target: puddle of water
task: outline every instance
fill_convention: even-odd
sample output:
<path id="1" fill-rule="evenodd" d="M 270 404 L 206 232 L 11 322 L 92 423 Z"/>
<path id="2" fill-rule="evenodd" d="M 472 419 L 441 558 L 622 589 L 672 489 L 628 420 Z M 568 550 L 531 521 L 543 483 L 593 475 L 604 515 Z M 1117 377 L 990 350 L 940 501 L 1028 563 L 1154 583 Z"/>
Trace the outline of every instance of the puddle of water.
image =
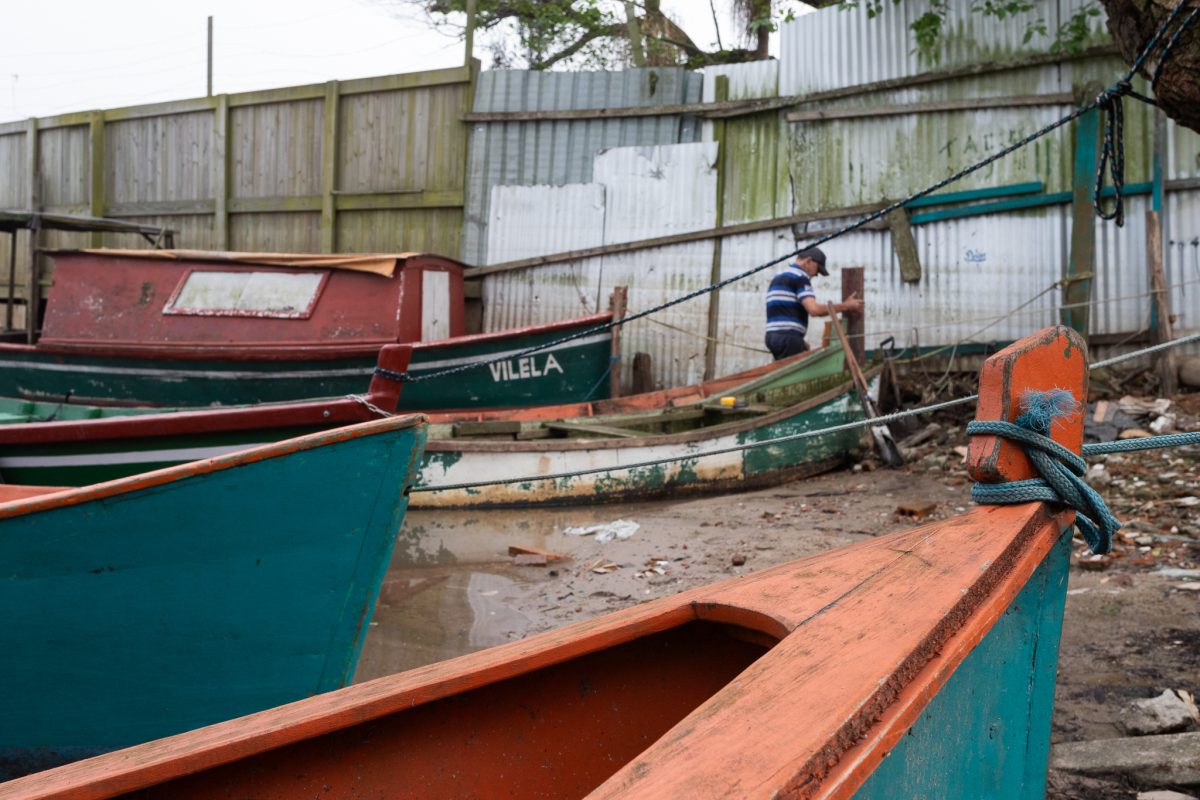
<path id="1" fill-rule="evenodd" d="M 566 543 L 560 532 L 563 527 L 607 522 L 631 510 L 627 507 L 589 507 L 553 510 L 509 510 L 481 512 L 409 511 L 397 541 L 355 675 L 356 683 L 440 661 L 521 638 L 528 633 L 530 621 L 519 609 L 535 584 L 549 579 L 548 570 L 512 567 L 506 548 L 513 544 L 563 551 Z"/>

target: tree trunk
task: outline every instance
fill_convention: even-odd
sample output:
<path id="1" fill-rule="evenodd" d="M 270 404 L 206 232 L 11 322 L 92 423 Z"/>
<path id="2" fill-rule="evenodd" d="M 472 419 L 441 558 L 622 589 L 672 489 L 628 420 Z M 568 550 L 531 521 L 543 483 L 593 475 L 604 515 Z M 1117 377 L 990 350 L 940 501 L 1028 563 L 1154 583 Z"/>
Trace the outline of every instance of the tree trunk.
<path id="1" fill-rule="evenodd" d="M 1168 116 L 1187 128 L 1200 132 L 1200 20 L 1196 21 L 1180 38 L 1162 68 L 1155 95 L 1160 106 Z M 1107 12 L 1109 29 L 1126 62 L 1132 63 L 1162 22 L 1170 13 L 1174 3 L 1167 0 L 1102 0 Z M 1145 61 L 1139 73 L 1150 79 L 1158 67 L 1158 54 L 1166 43 L 1163 41 L 1152 56 Z M 1191 8 L 1183 10 L 1163 40 L 1167 41 L 1190 12 Z M 1189 0 L 1174 0 L 1187 3 Z"/>

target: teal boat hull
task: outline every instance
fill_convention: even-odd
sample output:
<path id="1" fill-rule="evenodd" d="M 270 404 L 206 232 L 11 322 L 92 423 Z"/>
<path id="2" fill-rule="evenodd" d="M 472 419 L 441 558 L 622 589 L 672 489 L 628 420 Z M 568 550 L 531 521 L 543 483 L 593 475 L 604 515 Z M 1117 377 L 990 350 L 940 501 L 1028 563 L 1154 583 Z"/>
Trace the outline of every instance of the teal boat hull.
<path id="1" fill-rule="evenodd" d="M 17 346 L 0 346 L 0 397 L 80 404 L 195 408 L 242 405 L 361 394 L 367 390 L 377 364 L 378 352 L 346 358 L 301 360 L 230 358 L 208 360 L 114 357 Z M 611 332 L 588 335 L 518 359 L 514 354 L 585 330 L 587 326 L 559 327 L 548 330 L 534 330 L 506 337 L 470 337 L 414 347 L 408 372 L 417 379 L 404 384 L 395 411 L 512 407 L 590 401 L 610 397 Z M 499 358 L 496 363 L 452 374 L 426 377 L 460 365 Z"/>
<path id="2" fill-rule="evenodd" d="M 129 479 L 0 505 L 0 561 L 5 565 L 0 600 L 5 612 L 0 628 L 0 680 L 6 699 L 0 721 L 0 770 L 8 776 L 169 735 L 339 688 L 349 683 L 407 504 L 405 493 L 418 463 L 426 430 L 419 417 L 400 417 L 341 429 Z"/>

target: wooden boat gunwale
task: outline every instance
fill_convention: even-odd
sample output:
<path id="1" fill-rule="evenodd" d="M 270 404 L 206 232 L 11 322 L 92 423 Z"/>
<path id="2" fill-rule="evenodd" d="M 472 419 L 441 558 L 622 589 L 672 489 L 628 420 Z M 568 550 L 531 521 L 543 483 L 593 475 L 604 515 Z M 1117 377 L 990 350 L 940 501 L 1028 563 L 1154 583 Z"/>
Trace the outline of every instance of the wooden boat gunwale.
<path id="1" fill-rule="evenodd" d="M 633 437 L 557 438 L 526 440 L 483 441 L 466 438 L 429 438 L 425 452 L 524 452 L 569 451 L 597 449 L 616 449 L 692 443 L 750 431 L 796 416 L 846 394 L 851 379 L 848 374 L 842 384 L 798 403 L 764 414 L 740 420 L 697 428 L 693 430 L 671 433 L 637 435 Z M 873 377 L 878 371 L 871 371 L 867 377 Z M 589 418 L 602 421 L 603 416 Z M 704 453 L 696 453 L 697 458 Z"/>
<path id="2" fill-rule="evenodd" d="M 191 478 L 308 450 L 335 443 L 357 439 L 384 431 L 418 427 L 426 421 L 420 414 L 405 414 L 341 427 L 258 446 L 88 486 L 67 488 L 53 493 L 0 503 L 0 520 L 126 494 Z"/>

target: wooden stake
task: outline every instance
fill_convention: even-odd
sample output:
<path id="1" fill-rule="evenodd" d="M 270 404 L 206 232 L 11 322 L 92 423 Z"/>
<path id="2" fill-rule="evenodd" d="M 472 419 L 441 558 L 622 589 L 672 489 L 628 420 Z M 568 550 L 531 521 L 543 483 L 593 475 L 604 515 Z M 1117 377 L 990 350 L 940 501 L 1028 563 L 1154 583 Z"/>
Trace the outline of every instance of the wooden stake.
<path id="1" fill-rule="evenodd" d="M 1171 315 L 1170 298 L 1164 271 L 1161 220 L 1159 212 L 1149 210 L 1146 214 L 1146 233 L 1147 261 L 1155 311 L 1155 325 L 1153 337 L 1155 344 L 1171 341 L 1174 337 Z M 1177 368 L 1174 350 L 1168 349 L 1156 353 L 1152 357 L 1160 388 L 1160 395 L 1168 397 L 1177 393 Z"/>
<path id="2" fill-rule="evenodd" d="M 620 396 L 621 363 L 620 358 L 620 325 L 616 325 L 611 330 L 612 335 L 611 340 L 610 397 L 615 398 Z M 624 319 L 627 309 L 627 303 L 628 287 L 615 287 L 610 297 L 610 308 L 613 315 L 612 319 L 614 323 Z"/>
<path id="3" fill-rule="evenodd" d="M 847 338 L 832 304 L 828 304 L 831 324 L 841 343 L 845 354 L 846 364 L 855 383 L 866 418 L 873 419 L 878 416 L 869 392 L 869 387 L 859 365 L 848 343 Z M 877 449 L 884 463 L 891 467 L 899 467 L 905 463 L 886 424 L 871 426 L 872 435 Z"/>

